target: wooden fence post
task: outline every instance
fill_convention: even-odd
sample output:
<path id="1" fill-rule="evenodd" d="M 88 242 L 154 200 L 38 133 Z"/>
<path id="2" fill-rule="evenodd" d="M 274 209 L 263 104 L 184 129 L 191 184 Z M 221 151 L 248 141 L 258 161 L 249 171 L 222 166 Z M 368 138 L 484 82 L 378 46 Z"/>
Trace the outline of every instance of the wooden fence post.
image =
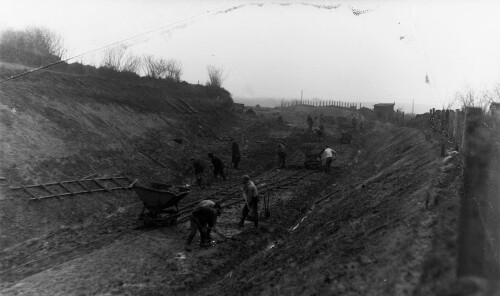
<path id="1" fill-rule="evenodd" d="M 463 154 L 464 158 L 463 163 L 463 189 L 461 193 L 458 245 L 458 253 L 457 276 L 460 277 L 470 276 L 485 277 L 485 245 L 486 241 L 484 219 L 485 208 L 487 201 L 487 189 L 488 165 L 491 145 L 489 132 L 483 124 L 483 116 L 481 108 L 467 108 L 464 133 Z"/>
<path id="2" fill-rule="evenodd" d="M 461 152 L 463 149 L 464 136 L 465 116 L 465 112 L 464 110 L 460 110 L 458 113 L 457 126 L 457 133 L 458 139 L 457 143 L 460 150 Z"/>

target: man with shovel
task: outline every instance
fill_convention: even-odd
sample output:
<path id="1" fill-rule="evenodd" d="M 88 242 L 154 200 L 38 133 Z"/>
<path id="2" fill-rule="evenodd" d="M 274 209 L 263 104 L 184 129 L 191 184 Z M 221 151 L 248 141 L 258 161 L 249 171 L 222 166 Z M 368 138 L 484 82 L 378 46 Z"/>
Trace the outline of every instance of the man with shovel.
<path id="1" fill-rule="evenodd" d="M 186 250 L 190 251 L 191 249 L 190 245 L 198 230 L 200 234 L 200 247 L 206 247 L 211 246 L 212 242 L 211 237 L 211 232 L 212 230 L 219 235 L 225 239 L 227 237 L 215 228 L 217 220 L 217 217 L 221 215 L 222 209 L 220 205 L 211 200 L 202 200 L 198 205 L 193 211 L 190 216 L 190 233 L 187 239 L 186 244 Z"/>
<path id="2" fill-rule="evenodd" d="M 241 219 L 237 227 L 243 227 L 245 219 L 251 210 L 254 221 L 255 228 L 258 228 L 258 209 L 259 197 L 257 189 L 255 185 L 250 179 L 248 175 L 244 175 L 242 178 L 243 186 L 243 196 L 245 203 L 243 210 Z"/>
<path id="3" fill-rule="evenodd" d="M 192 156 L 191 161 L 192 166 L 188 168 L 188 171 L 194 170 L 194 175 L 196 182 L 197 185 L 200 186 L 202 185 L 203 174 L 205 169 L 205 166 L 203 161 L 199 159 L 193 158 Z"/>
<path id="4" fill-rule="evenodd" d="M 326 145 L 321 155 L 321 159 L 324 160 L 325 169 L 325 173 L 327 174 L 330 172 L 331 164 L 334 158 L 334 155 L 336 158 L 337 153 L 336 151 L 328 147 L 330 146 Z"/>

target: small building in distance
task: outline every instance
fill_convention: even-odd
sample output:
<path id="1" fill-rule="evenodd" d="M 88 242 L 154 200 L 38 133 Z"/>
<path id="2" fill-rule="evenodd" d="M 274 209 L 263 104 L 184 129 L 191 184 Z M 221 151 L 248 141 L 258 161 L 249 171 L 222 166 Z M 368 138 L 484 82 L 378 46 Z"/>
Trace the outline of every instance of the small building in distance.
<path id="1" fill-rule="evenodd" d="M 388 119 L 392 117 L 394 113 L 394 109 L 395 103 L 379 103 L 374 105 L 374 112 L 375 116 L 380 117 L 378 118 Z"/>
<path id="2" fill-rule="evenodd" d="M 492 102 L 490 106 L 490 111 L 494 122 L 493 123 L 496 129 L 498 126 L 500 126 L 500 103 L 496 102 Z"/>
<path id="3" fill-rule="evenodd" d="M 238 103 L 233 103 L 233 106 L 232 111 L 239 113 L 243 113 L 244 111 L 244 104 Z"/>
<path id="4" fill-rule="evenodd" d="M 256 116 L 257 115 L 255 111 L 251 108 L 249 108 L 249 109 L 245 111 L 245 114 L 253 116 Z"/>
<path id="5" fill-rule="evenodd" d="M 490 106 L 491 115 L 495 117 L 496 119 L 500 119 L 500 103 L 496 102 L 492 102 Z"/>

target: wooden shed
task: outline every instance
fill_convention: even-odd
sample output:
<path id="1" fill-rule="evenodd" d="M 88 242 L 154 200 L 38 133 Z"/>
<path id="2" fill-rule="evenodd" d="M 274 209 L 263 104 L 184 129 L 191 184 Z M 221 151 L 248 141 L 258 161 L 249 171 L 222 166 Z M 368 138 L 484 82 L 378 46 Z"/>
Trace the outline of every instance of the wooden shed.
<path id="1" fill-rule="evenodd" d="M 379 103 L 374 105 L 374 113 L 377 117 L 385 119 L 388 119 L 392 117 L 394 113 L 394 109 L 395 103 Z"/>

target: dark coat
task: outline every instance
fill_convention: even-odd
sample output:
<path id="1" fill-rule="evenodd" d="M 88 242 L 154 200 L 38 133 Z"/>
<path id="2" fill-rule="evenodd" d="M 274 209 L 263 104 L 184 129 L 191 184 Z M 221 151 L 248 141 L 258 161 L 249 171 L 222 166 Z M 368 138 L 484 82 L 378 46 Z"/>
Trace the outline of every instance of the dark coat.
<path id="1" fill-rule="evenodd" d="M 213 158 L 212 156 L 212 163 L 215 171 L 216 170 L 222 170 L 224 169 L 224 165 L 222 161 L 218 158 L 214 156 Z"/>
<path id="2" fill-rule="evenodd" d="M 204 172 L 205 166 L 203 162 L 201 160 L 197 159 L 193 162 L 193 167 L 196 175 L 197 174 L 202 174 Z"/>
<path id="3" fill-rule="evenodd" d="M 233 142 L 232 147 L 232 162 L 239 162 L 241 159 L 240 151 L 239 149 L 239 145 L 235 142 Z"/>

